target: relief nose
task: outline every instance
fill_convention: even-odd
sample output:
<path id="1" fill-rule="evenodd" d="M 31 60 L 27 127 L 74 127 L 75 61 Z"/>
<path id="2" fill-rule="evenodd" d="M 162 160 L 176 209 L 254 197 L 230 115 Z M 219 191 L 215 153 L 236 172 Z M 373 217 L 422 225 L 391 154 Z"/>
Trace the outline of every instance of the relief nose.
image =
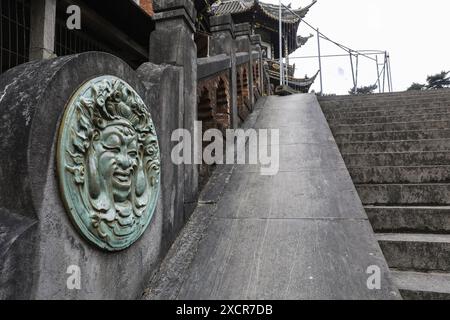
<path id="1" fill-rule="evenodd" d="M 125 152 L 121 152 L 118 156 L 118 164 L 121 169 L 126 170 L 130 168 L 132 164 L 132 162 L 129 156 Z"/>

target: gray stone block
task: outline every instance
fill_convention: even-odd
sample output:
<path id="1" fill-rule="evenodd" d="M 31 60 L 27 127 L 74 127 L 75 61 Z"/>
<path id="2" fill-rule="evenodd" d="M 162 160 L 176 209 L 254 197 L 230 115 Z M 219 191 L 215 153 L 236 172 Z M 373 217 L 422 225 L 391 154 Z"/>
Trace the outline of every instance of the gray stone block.
<path id="1" fill-rule="evenodd" d="M 450 129 L 433 129 L 429 130 L 424 130 L 402 131 L 371 132 L 359 133 L 335 134 L 336 142 L 341 143 L 361 141 L 379 141 L 402 140 L 413 140 L 436 139 L 450 139 Z"/>
<path id="2" fill-rule="evenodd" d="M 342 154 L 348 167 L 393 166 L 424 166 L 447 165 L 450 161 L 450 152 L 444 151 L 438 151 L 436 152 L 419 152 L 397 153 L 389 153 L 385 152 L 365 154 Z"/>
<path id="3" fill-rule="evenodd" d="M 162 249 L 163 215 L 161 198 L 150 224 L 143 236 L 128 249 L 114 253 L 102 251 L 91 245 L 84 239 L 71 222 L 61 199 L 56 171 L 55 151 L 59 126 L 67 102 L 82 83 L 97 76 L 112 75 L 124 80 L 136 90 L 155 114 L 144 87 L 133 70 L 122 61 L 112 55 L 100 53 L 83 54 L 24 64 L 5 73 L 0 77 L 0 103 L 1 121 L 0 142 L 2 149 L 0 165 L 0 253 L 1 275 L 0 298 L 43 299 L 131 299 L 139 297 L 143 290 L 144 283 L 150 278 L 164 254 Z M 81 290 L 69 290 L 67 286 L 67 268 L 73 264 L 80 268 Z"/>
<path id="4" fill-rule="evenodd" d="M 410 166 L 412 167 L 396 166 L 370 167 L 350 167 L 349 171 L 355 184 L 380 184 L 387 183 L 410 183 L 414 184 L 423 183 L 445 183 L 450 181 L 450 166 L 442 165 L 444 166 Z"/>
<path id="5" fill-rule="evenodd" d="M 450 204 L 450 184 L 444 184 L 433 183 L 429 184 L 365 184 L 356 186 L 362 202 L 367 205 L 438 205 L 438 206 Z"/>
<path id="6" fill-rule="evenodd" d="M 429 112 L 425 114 L 401 115 L 379 116 L 374 116 L 368 117 L 366 116 L 354 118 L 350 118 L 330 119 L 330 125 L 337 123 L 342 124 L 373 124 L 378 123 L 382 124 L 386 123 L 409 122 L 426 121 L 445 120 L 449 120 L 450 116 L 450 112 L 436 113 L 431 113 Z"/>
<path id="7" fill-rule="evenodd" d="M 159 64 L 165 63 L 183 68 L 183 79 L 184 122 L 182 128 L 187 129 L 193 136 L 194 130 L 194 123 L 197 119 L 197 76 L 197 50 L 193 35 L 195 28 L 194 23 L 196 15 L 195 8 L 192 1 L 188 0 L 163 0 L 156 4 L 156 8 L 161 12 L 154 16 L 156 25 L 150 37 L 150 47 L 149 60 L 154 63 Z M 185 211 L 186 220 L 192 212 L 198 197 L 198 165 L 188 165 L 184 165 L 185 181 L 184 193 Z M 192 144 L 192 150 L 195 150 Z"/>
<path id="8" fill-rule="evenodd" d="M 345 154 L 352 153 L 358 153 L 362 154 L 366 153 L 393 152 L 414 152 L 425 151 L 450 150 L 450 139 L 431 139 L 427 140 L 386 141 L 360 142 L 344 143 L 339 145 L 341 152 Z"/>
<path id="9" fill-rule="evenodd" d="M 394 271 L 392 273 L 394 282 L 400 289 L 402 297 L 406 300 L 450 300 L 450 275 L 439 273 L 422 273 L 416 272 Z"/>
<path id="10" fill-rule="evenodd" d="M 199 80 L 204 79 L 221 72 L 229 70 L 231 67 L 231 58 L 225 54 L 221 54 L 215 56 L 203 58 L 199 58 L 197 61 L 198 69 L 197 76 Z"/>
<path id="11" fill-rule="evenodd" d="M 243 64 L 248 63 L 250 58 L 249 54 L 246 52 L 237 52 L 236 55 L 236 65 L 239 66 Z"/>
<path id="12" fill-rule="evenodd" d="M 161 190 L 162 204 L 164 209 L 162 243 L 164 251 L 168 250 L 177 235 L 186 222 L 186 218 L 184 214 L 184 166 L 172 164 L 171 153 L 177 142 L 171 141 L 171 133 L 175 130 L 183 127 L 184 116 L 183 89 L 183 75 L 182 68 L 170 65 L 157 65 L 150 63 L 145 63 L 137 70 L 137 74 L 143 83 L 149 96 L 148 100 L 155 111 L 155 116 L 154 121 L 157 131 L 161 133 L 159 138 L 160 144 L 161 162 L 165 164 L 161 169 Z"/>
<path id="13" fill-rule="evenodd" d="M 406 122 L 388 123 L 384 123 L 356 125 L 332 125 L 330 126 L 334 134 L 344 133 L 361 132 L 395 131 L 412 131 L 419 130 L 442 129 L 448 129 L 450 126 L 450 120 L 433 120 L 431 121 L 424 121 Z"/>
<path id="14" fill-rule="evenodd" d="M 399 232 L 429 234 L 427 233 L 442 234 L 450 234 L 450 207 L 425 206 L 413 207 L 389 206 L 366 206 L 365 210 L 375 231 L 381 233 L 392 233 Z"/>
<path id="15" fill-rule="evenodd" d="M 445 272 L 450 272 L 450 235 L 418 234 L 378 234 L 377 236 L 381 247 L 390 267 L 402 270 L 410 270 L 430 272 L 432 271 Z"/>

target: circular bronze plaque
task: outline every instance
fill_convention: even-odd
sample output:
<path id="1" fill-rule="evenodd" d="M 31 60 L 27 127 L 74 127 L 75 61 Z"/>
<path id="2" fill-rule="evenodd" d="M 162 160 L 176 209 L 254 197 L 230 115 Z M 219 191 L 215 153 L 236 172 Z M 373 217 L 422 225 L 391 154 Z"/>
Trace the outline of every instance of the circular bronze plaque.
<path id="1" fill-rule="evenodd" d="M 160 155 L 157 137 L 150 113 L 139 95 L 128 83 L 114 76 L 101 76 L 88 81 L 77 90 L 67 105 L 60 129 L 57 150 L 58 174 L 62 197 L 71 220 L 84 237 L 99 248 L 110 251 L 122 250 L 130 246 L 144 233 L 150 222 L 156 207 L 160 186 Z"/>

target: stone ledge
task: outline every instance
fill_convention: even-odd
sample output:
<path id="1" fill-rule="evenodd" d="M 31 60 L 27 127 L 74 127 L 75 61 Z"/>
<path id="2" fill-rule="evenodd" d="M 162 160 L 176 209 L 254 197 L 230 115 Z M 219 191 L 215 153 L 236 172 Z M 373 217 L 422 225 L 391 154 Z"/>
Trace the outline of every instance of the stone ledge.
<path id="1" fill-rule="evenodd" d="M 239 52 L 237 53 L 236 54 L 236 65 L 238 66 L 249 62 L 250 60 L 250 58 L 249 53 L 245 52 Z"/>
<path id="2" fill-rule="evenodd" d="M 200 79 L 204 79 L 210 76 L 229 69 L 231 68 L 231 58 L 225 54 L 221 54 L 216 56 L 197 59 L 197 77 L 200 81 Z"/>

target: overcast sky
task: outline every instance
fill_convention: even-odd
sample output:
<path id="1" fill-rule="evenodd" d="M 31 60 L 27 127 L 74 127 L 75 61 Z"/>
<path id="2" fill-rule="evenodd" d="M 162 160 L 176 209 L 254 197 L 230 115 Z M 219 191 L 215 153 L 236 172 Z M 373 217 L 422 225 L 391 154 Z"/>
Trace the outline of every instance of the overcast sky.
<path id="1" fill-rule="evenodd" d="M 390 54 L 394 91 L 404 91 L 413 82 L 425 82 L 427 75 L 434 74 L 444 70 L 450 70 L 450 40 L 448 36 L 450 21 L 450 1 L 446 0 L 320 0 L 311 8 L 305 20 L 315 27 L 319 27 L 320 31 L 328 37 L 354 50 L 387 50 Z M 324 93 L 345 94 L 352 86 L 352 78 L 349 57 L 322 59 Z M 376 63 L 360 57 L 359 85 L 370 85 L 376 83 Z M 318 59 L 295 60 L 297 67 L 297 76 L 312 75 L 318 70 Z M 309 39 L 307 44 L 295 52 L 292 56 L 302 56 L 317 55 L 317 37 Z M 322 55 L 331 54 L 346 54 L 342 50 L 321 39 Z M 309 4 L 311 0 L 283 0 L 283 4 L 292 3 L 292 7 L 296 8 Z M 307 35 L 313 31 L 304 25 L 299 30 L 299 34 Z M 318 79 L 313 87 L 315 91 L 320 91 Z M 278 3 L 278 0 L 261 0 L 272 3 Z"/>

